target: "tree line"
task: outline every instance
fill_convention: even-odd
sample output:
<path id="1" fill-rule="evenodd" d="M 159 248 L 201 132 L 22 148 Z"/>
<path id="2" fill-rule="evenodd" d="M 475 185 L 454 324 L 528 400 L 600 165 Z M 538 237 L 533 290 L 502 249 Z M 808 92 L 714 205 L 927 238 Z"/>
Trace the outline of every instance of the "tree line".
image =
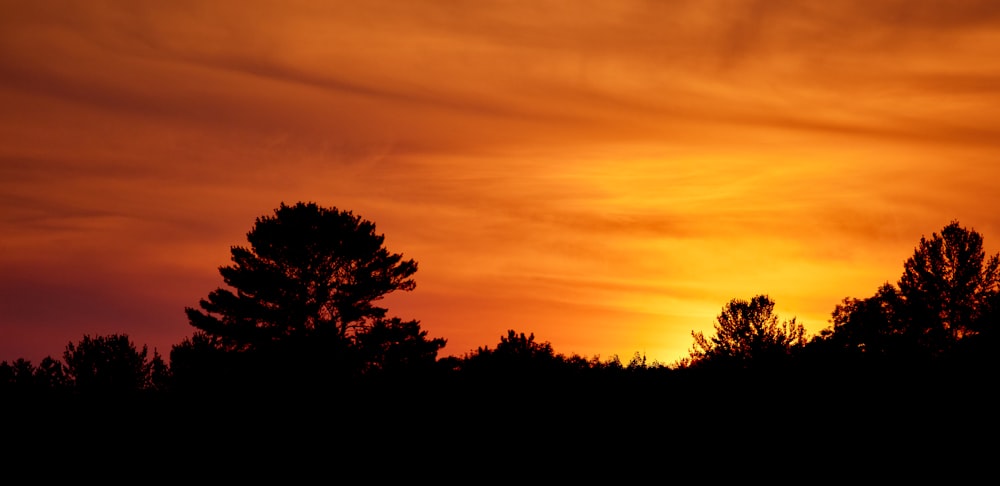
<path id="1" fill-rule="evenodd" d="M 67 345 L 60 359 L 48 356 L 36 366 L 24 359 L 0 363 L 0 390 L 10 393 L 114 394 L 119 393 L 220 393 L 253 390 L 327 391 L 360 383 L 459 383 L 470 385 L 509 386 L 680 380 L 716 376 L 783 376 L 833 372 L 867 376 L 886 370 L 958 370 L 963 373 L 992 372 L 1000 311 L 1000 256 L 985 253 L 981 234 L 954 221 L 919 242 L 896 283 L 885 282 L 870 298 L 845 298 L 832 310 L 830 326 L 810 338 L 795 318 L 784 320 L 774 313 L 775 302 L 766 294 L 728 301 L 715 319 L 714 333 L 692 332 L 693 344 L 688 356 L 674 363 L 650 362 L 638 352 L 625 363 L 617 355 L 606 359 L 556 353 L 550 343 L 510 329 L 494 347 L 483 346 L 460 357 L 437 357 L 446 340 L 429 337 L 418 321 L 393 317 L 378 302 L 390 292 L 414 290 L 417 262 L 387 250 L 374 224 L 348 211 L 301 202 L 294 205 L 281 204 L 272 215 L 259 217 L 247 235 L 248 246 L 231 246 L 231 263 L 218 269 L 225 285 L 211 292 L 194 307 L 184 309 L 194 334 L 172 347 L 167 360 L 157 352 L 137 347 L 126 334 L 88 336 Z"/>

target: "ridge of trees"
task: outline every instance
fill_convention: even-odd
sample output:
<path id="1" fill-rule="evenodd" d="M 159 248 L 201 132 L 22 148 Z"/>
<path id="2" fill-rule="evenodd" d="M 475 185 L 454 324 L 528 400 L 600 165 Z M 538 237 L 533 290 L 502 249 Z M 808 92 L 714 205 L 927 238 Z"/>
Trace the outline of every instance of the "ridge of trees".
<path id="1" fill-rule="evenodd" d="M 162 391 L 167 389 L 170 378 L 169 366 L 155 349 L 150 357 L 147 347 L 137 348 L 127 334 L 110 334 L 92 337 L 86 334 L 77 343 L 69 342 L 66 346 L 61 360 L 50 356 L 43 358 L 38 366 L 33 366 L 31 362 L 22 358 L 10 363 L 0 361 L 0 387 L 22 392 L 57 392 L 74 391 L 85 394 L 94 395 L 131 393 L 142 391 Z"/>
<path id="2" fill-rule="evenodd" d="M 170 350 L 169 365 L 158 352 L 136 347 L 125 333 L 90 337 L 68 343 L 60 359 L 48 355 L 36 366 L 24 359 L 0 362 L 0 392 L 70 392 L 83 395 L 248 389 L 331 389 L 369 379 L 407 380 L 458 376 L 488 382 L 551 384 L 592 378 L 624 381 L 637 377 L 682 377 L 698 371 L 743 370 L 848 370 L 962 365 L 962 370 L 996 371 L 997 320 L 1000 314 L 1000 256 L 985 254 L 982 235 L 953 221 L 941 231 L 919 241 L 896 283 L 885 282 L 870 298 L 844 298 L 832 311 L 830 325 L 808 340 L 804 328 L 796 319 L 782 320 L 774 312 L 775 303 L 767 294 L 729 301 L 715 318 L 714 334 L 691 332 L 694 341 L 689 356 L 671 365 L 649 361 L 638 352 L 625 364 L 617 355 L 606 359 L 556 353 L 550 343 L 510 328 L 495 347 L 483 346 L 461 357 L 437 357 L 446 340 L 429 337 L 418 321 L 392 317 L 376 302 L 389 292 L 413 290 L 417 263 L 387 250 L 374 225 L 350 212 L 309 203 L 283 204 L 270 216 L 259 218 L 247 236 L 249 247 L 232 246 L 232 264 L 218 269 L 225 284 L 186 312 L 194 333 Z"/>
<path id="3" fill-rule="evenodd" d="M 832 312 L 832 325 L 819 333 L 811 343 L 814 350 L 855 358 L 862 357 L 869 360 L 952 360 L 968 358 L 980 359 L 986 355 L 985 351 L 996 345 L 997 321 L 1000 317 L 1000 255 L 986 255 L 981 234 L 952 221 L 939 233 L 921 239 L 912 256 L 905 261 L 903 274 L 896 284 L 885 282 L 873 296 L 861 299 L 845 298 Z"/>

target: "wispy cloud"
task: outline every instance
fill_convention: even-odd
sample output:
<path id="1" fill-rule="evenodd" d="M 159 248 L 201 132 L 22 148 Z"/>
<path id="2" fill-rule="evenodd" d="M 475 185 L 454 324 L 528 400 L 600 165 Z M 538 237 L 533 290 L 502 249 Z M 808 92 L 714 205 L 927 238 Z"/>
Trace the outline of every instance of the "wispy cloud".
<path id="1" fill-rule="evenodd" d="M 1000 5 L 981 1 L 625 1 L 269 2 L 73 2 L 0 2 L 0 226 L 0 264 L 4 288 L 31 287 L 2 302 L 0 359 L 59 353 L 61 341 L 42 351 L 26 327 L 32 309 L 56 292 L 87 296 L 86 319 L 54 307 L 36 323 L 82 334 L 118 326 L 163 349 L 190 332 L 181 311 L 220 283 L 215 272 L 254 221 L 282 201 L 311 200 L 352 210 L 376 222 L 394 249 L 419 260 L 418 291 L 392 301 L 460 353 L 495 341 L 505 326 L 529 325 L 563 352 L 632 355 L 629 342 L 668 362 L 689 347 L 691 329 L 705 328 L 727 299 L 770 291 L 784 314 L 798 314 L 815 331 L 844 294 L 863 294 L 894 278 L 918 238 L 957 218 L 989 235 L 1000 235 L 995 208 L 998 101 Z M 156 281 L 173 282 L 156 293 L 126 291 Z M 151 298 L 148 310 L 125 302 Z"/>

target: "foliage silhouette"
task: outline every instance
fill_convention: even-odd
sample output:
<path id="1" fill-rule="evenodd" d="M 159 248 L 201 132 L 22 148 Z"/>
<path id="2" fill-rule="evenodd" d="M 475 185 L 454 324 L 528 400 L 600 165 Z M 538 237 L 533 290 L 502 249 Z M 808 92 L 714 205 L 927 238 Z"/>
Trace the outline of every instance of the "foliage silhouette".
<path id="1" fill-rule="evenodd" d="M 69 387 L 70 381 L 65 365 L 60 361 L 50 356 L 46 356 L 35 370 L 35 381 L 40 388 L 54 390 L 61 390 Z"/>
<path id="2" fill-rule="evenodd" d="M 908 362 L 920 358 L 933 358 L 948 355 L 959 346 L 987 335 L 993 336 L 995 326 L 995 305 L 1000 287 L 1000 256 L 985 256 L 982 236 L 974 230 L 965 228 L 954 221 L 929 238 L 922 237 L 912 256 L 905 261 L 903 274 L 896 287 L 886 282 L 873 297 L 865 299 L 845 299 L 832 313 L 832 326 L 822 331 L 809 347 L 818 349 L 837 350 L 848 354 L 890 357 Z"/>
<path id="3" fill-rule="evenodd" d="M 291 206 L 281 203 L 272 216 L 259 217 L 247 235 L 249 247 L 231 247 L 232 264 L 218 269 L 228 288 L 219 288 L 200 301 L 200 309 L 186 308 L 190 324 L 197 329 L 193 337 L 179 344 L 171 353 L 171 367 L 176 383 L 207 385 L 216 381 L 296 384 L 300 386 L 316 385 L 316 381 L 341 376 L 387 373 L 430 366 L 445 343 L 444 339 L 429 339 L 417 322 L 385 317 L 388 309 L 375 305 L 389 292 L 414 290 L 417 263 L 384 248 L 384 236 L 376 233 L 374 224 L 349 212 L 301 202 Z"/>
<path id="4" fill-rule="evenodd" d="M 242 350 L 263 346 L 270 342 L 306 336 L 319 336 L 344 340 L 371 327 L 376 320 L 385 317 L 387 310 L 374 304 L 386 294 L 396 290 L 409 291 L 416 286 L 411 277 L 417 270 L 416 261 L 403 259 L 400 254 L 391 253 L 383 247 L 384 236 L 376 234 L 374 224 L 346 211 L 301 202 L 291 206 L 282 203 L 272 216 L 259 217 L 247 236 L 250 247 L 235 246 L 231 248 L 232 264 L 218 269 L 225 283 L 235 291 L 219 288 L 200 301 L 201 310 L 187 308 L 186 312 L 191 324 L 223 349 Z"/>
<path id="5" fill-rule="evenodd" d="M 511 329 L 506 336 L 502 335 L 495 349 L 491 349 L 487 346 L 480 347 L 471 355 L 467 357 L 466 362 L 475 363 L 471 366 L 482 366 L 487 363 L 492 367 L 502 366 L 513 369 L 536 368 L 549 365 L 560 360 L 561 356 L 556 355 L 549 341 L 541 342 L 536 341 L 534 334 L 518 333 Z"/>
<path id="6" fill-rule="evenodd" d="M 637 352 L 625 366 L 616 354 L 603 361 L 597 356 L 587 358 L 574 354 L 569 356 L 555 352 L 550 342 L 537 340 L 533 332 L 529 334 L 508 330 L 495 347 L 482 346 L 461 358 L 447 360 L 454 376 L 460 377 L 462 383 L 469 384 L 478 389 L 485 389 L 512 397 L 523 396 L 528 392 L 535 400 L 542 396 L 557 400 L 560 393 L 565 393 L 569 396 L 580 393 L 587 395 L 597 392 L 598 388 L 609 390 L 618 385 L 630 386 L 640 383 L 651 383 L 664 377 L 671 370 L 657 362 L 649 363 L 644 355 Z M 609 391 L 609 398 L 616 393 Z"/>
<path id="7" fill-rule="evenodd" d="M 996 257 L 986 258 L 978 237 L 953 223 L 940 235 L 921 240 L 898 285 L 886 284 L 868 299 L 846 299 L 833 311 L 833 324 L 806 348 L 830 353 L 797 354 L 804 342 L 804 328 L 795 321 L 780 321 L 768 296 L 730 301 L 716 318 L 715 336 L 694 333 L 694 350 L 673 369 L 649 362 L 638 352 L 629 360 L 564 356 L 533 334 L 506 331 L 495 347 L 483 346 L 462 358 L 436 358 L 445 341 L 429 338 L 418 322 L 389 317 L 374 304 L 382 294 L 352 290 L 367 278 L 347 272 L 322 272 L 319 267 L 338 258 L 313 256 L 310 249 L 325 247 L 310 240 L 324 220 L 321 208 L 303 205 L 305 214 L 262 219 L 293 234 L 280 236 L 274 227 L 257 235 L 251 243 L 267 250 L 234 251 L 234 264 L 222 273 L 228 285 L 254 283 L 255 287 L 221 289 L 191 320 L 209 324 L 171 349 L 169 369 L 155 350 L 151 358 L 122 335 L 89 338 L 66 347 L 65 364 L 49 356 L 36 367 L 26 360 L 0 363 L 0 392 L 75 388 L 92 394 L 122 391 L 261 391 L 256 395 L 216 396 L 167 393 L 134 395 L 138 400 L 90 400 L 91 394 L 35 394 L 43 400 L 24 400 L 30 409 L 44 400 L 68 398 L 81 422 L 93 419 L 84 404 L 121 404 L 116 413 L 134 405 L 154 405 L 149 420 L 171 420 L 182 427 L 203 419 L 208 406 L 231 428 L 211 431 L 238 441 L 264 430 L 302 430 L 304 434 L 332 436 L 343 432 L 347 415 L 373 447 L 385 445 L 387 437 L 405 437 L 417 446 L 427 436 L 453 437 L 500 424 L 509 441 L 525 437 L 523 427 L 506 427 L 502 424 L 544 424 L 550 434 L 602 430 L 617 438 L 622 430 L 648 430 L 649 423 L 674 424 L 680 416 L 695 427 L 719 428 L 691 434 L 705 440 L 730 432 L 730 424 L 714 412 L 752 396 L 748 415 L 766 417 L 778 406 L 800 404 L 802 409 L 822 410 L 820 425 L 834 431 L 881 427 L 885 418 L 871 410 L 912 410 L 916 403 L 928 417 L 937 411 L 933 397 L 941 396 L 977 412 L 995 403 L 985 392 L 998 375 L 931 375 L 913 365 L 928 356 L 970 354 L 983 358 L 972 364 L 995 366 L 996 319 L 1000 314 Z M 396 290 L 412 290 L 412 270 L 399 269 Z M 773 433 L 774 421 L 750 423 L 751 436 Z M 843 367 L 856 362 L 902 363 L 896 368 Z M 294 279 L 322 274 L 336 280 L 323 285 Z M 315 292 L 324 285 L 332 296 L 323 305 Z M 305 397 L 275 387 L 318 392 Z M 347 294 L 373 300 L 349 305 Z M 813 434 L 814 428 L 804 427 L 790 433 Z M 110 423 L 122 416 L 104 412 Z M 306 409 L 323 410 L 323 414 L 302 413 Z M 399 265 L 403 259 L 384 252 Z M 304 262 L 306 271 L 290 266 Z"/>
<path id="8" fill-rule="evenodd" d="M 533 333 L 527 336 L 523 332 L 518 334 L 513 330 L 508 330 L 507 336 L 502 336 L 499 343 L 493 353 L 494 355 L 503 356 L 516 357 L 520 359 L 549 359 L 554 358 L 555 354 L 551 345 L 548 341 L 542 342 L 536 342 L 535 337 Z M 488 352 L 488 348 L 481 348 L 484 352 Z"/>
<path id="9" fill-rule="evenodd" d="M 92 393 L 110 393 L 133 392 L 147 389 L 153 386 L 152 364 L 149 358 L 146 345 L 138 350 L 126 334 L 112 334 L 92 338 L 87 334 L 77 343 L 68 342 L 63 355 L 67 377 L 78 391 Z M 154 350 L 153 361 L 162 360 Z"/>
<path id="10" fill-rule="evenodd" d="M 501 335 L 499 343 L 492 349 L 488 346 L 481 346 L 461 360 L 459 370 L 464 378 L 479 382 L 478 386 L 487 385 L 500 389 L 519 388 L 525 386 L 548 385 L 558 381 L 565 381 L 578 377 L 579 373 L 586 370 L 590 363 L 585 360 L 569 359 L 560 354 L 556 354 L 548 341 L 538 342 L 533 333 L 527 334 L 508 330 L 506 335 Z"/>
<path id="11" fill-rule="evenodd" d="M 237 360 L 244 354 L 227 352 L 214 344 L 205 333 L 195 333 L 190 337 L 183 339 L 181 343 L 174 345 L 170 352 L 170 371 L 174 390 L 188 392 L 193 391 L 202 392 L 213 391 L 218 392 L 225 391 L 230 387 L 238 386 L 236 371 L 247 366 Z M 246 370 L 239 374 L 249 379 L 252 371 Z"/>
<path id="12" fill-rule="evenodd" d="M 20 393 L 24 393 L 32 391 L 36 388 L 36 383 L 35 376 L 36 370 L 29 360 L 23 358 L 19 358 L 11 362 L 3 361 L 0 365 L 0 389 L 4 389 Z"/>
<path id="13" fill-rule="evenodd" d="M 786 358 L 805 344 L 805 328 L 794 320 L 779 322 L 778 316 L 773 313 L 775 303 L 766 295 L 758 295 L 749 300 L 732 299 L 724 308 L 715 321 L 715 335 L 707 339 L 702 332 L 691 332 L 695 342 L 690 354 L 692 367 L 707 364 L 743 367 Z"/>
<path id="14" fill-rule="evenodd" d="M 357 336 L 357 346 L 364 361 L 362 371 L 367 374 L 386 374 L 426 372 L 435 366 L 437 353 L 447 342 L 441 338 L 428 339 L 427 331 L 421 330 L 417 321 L 403 321 L 398 318 L 376 320 L 371 328 Z"/>
<path id="15" fill-rule="evenodd" d="M 40 392 L 61 392 L 69 390 L 71 384 L 69 378 L 66 374 L 66 369 L 62 362 L 50 356 L 46 356 L 36 368 L 28 359 L 20 358 L 10 363 L 5 361 L 0 363 L 0 391 L 6 391 L 21 394 L 36 394 Z"/>
<path id="16" fill-rule="evenodd" d="M 899 290 L 909 309 L 911 321 L 908 331 L 916 333 L 925 346 L 940 348 L 942 344 L 953 343 L 979 332 L 980 317 L 988 301 L 1000 288 L 1000 257 L 995 254 L 986 259 L 981 235 L 975 231 L 961 227 L 958 222 L 952 222 L 944 228 L 940 234 L 934 233 L 930 239 L 922 238 L 914 253 L 904 264 L 904 272 L 898 284 Z"/>
<path id="17" fill-rule="evenodd" d="M 847 356 L 868 357 L 889 354 L 900 355 L 916 348 L 905 328 L 906 319 L 902 316 L 906 311 L 903 299 L 896 287 L 886 282 L 872 297 L 864 299 L 845 298 L 832 312 L 832 327 L 825 329 L 810 343 L 810 347 L 816 349 L 821 342 L 826 349 L 838 351 Z"/>

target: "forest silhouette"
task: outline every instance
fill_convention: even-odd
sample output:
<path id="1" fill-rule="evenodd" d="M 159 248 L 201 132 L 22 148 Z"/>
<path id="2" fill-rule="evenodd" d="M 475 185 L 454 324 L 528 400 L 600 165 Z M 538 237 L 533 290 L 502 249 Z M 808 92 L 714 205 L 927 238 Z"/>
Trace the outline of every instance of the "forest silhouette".
<path id="1" fill-rule="evenodd" d="M 807 426 L 806 412 L 819 417 L 828 440 L 839 440 L 864 428 L 910 437 L 914 426 L 941 432 L 946 417 L 995 416 L 996 404 L 998 324 L 1000 320 L 1000 257 L 985 254 L 982 235 L 954 221 L 918 243 L 895 284 L 887 281 L 872 297 L 843 299 L 831 312 L 831 325 L 812 337 L 794 320 L 781 320 L 767 294 L 726 302 L 715 319 L 714 334 L 694 333 L 690 355 L 674 363 L 650 362 L 641 352 L 625 359 L 561 354 L 533 334 L 510 329 L 494 346 L 484 345 L 462 356 L 438 357 L 446 339 L 429 336 L 418 321 L 404 321 L 378 305 L 385 294 L 414 289 L 417 263 L 385 248 L 374 224 L 347 211 L 299 202 L 257 219 L 247 236 L 248 246 L 231 247 L 232 263 L 219 269 L 225 284 L 185 311 L 194 334 L 172 347 L 168 359 L 133 343 L 127 334 L 88 336 L 67 344 L 61 358 L 48 356 L 36 365 L 24 359 L 0 363 L 0 393 L 6 405 L 24 405 L 23 410 L 46 411 L 52 428 L 119 415 L 140 415 L 173 427 L 210 417 L 215 431 L 237 442 L 249 433 L 241 423 L 276 431 L 352 428 L 356 442 L 404 436 L 411 446 L 429 434 L 464 436 L 485 426 L 503 437 L 528 424 L 547 428 L 543 435 L 596 433 L 677 428 L 677 420 L 699 430 L 696 441 L 739 430 L 738 437 L 767 436 L 803 440 L 815 426 Z"/>

